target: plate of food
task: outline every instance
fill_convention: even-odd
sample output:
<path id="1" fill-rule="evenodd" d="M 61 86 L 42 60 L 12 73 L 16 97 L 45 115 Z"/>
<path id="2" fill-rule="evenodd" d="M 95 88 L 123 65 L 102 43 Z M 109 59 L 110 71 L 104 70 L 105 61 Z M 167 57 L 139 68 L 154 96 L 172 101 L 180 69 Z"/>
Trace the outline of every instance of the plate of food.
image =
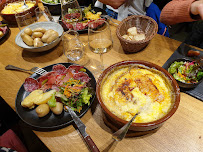
<path id="1" fill-rule="evenodd" d="M 201 63 L 184 58 L 174 60 L 171 64 L 168 65 L 168 72 L 175 78 L 178 83 L 180 87 L 185 88 L 193 88 L 195 87 L 202 82 L 203 78 L 203 69 L 201 65 Z M 201 62 L 200 60 L 199 62 Z"/>
<path id="2" fill-rule="evenodd" d="M 22 120 L 26 123 L 32 127 L 37 130 L 52 130 L 59 129 L 68 125 L 73 121 L 69 113 L 66 109 L 66 106 L 68 106 L 75 111 L 78 116 L 81 117 L 85 114 L 90 107 L 95 98 L 96 82 L 95 78 L 89 70 L 82 66 L 70 63 L 61 63 L 57 64 L 53 64 L 42 68 L 48 72 L 41 76 L 37 74 L 34 74 L 27 78 L 23 84 L 20 88 L 17 94 L 15 104 L 17 113 Z"/>
<path id="3" fill-rule="evenodd" d="M 70 29 L 74 29 L 81 34 L 83 33 L 87 33 L 88 31 L 88 24 L 94 21 L 95 20 L 105 20 L 107 19 L 100 16 L 103 15 L 107 15 L 106 11 L 100 8 L 96 7 L 91 7 L 91 5 L 87 6 L 89 7 L 81 7 L 82 9 L 82 20 L 78 22 L 77 22 L 75 26 L 69 22 L 67 21 L 69 20 L 68 16 L 64 17 L 66 19 L 64 19 L 60 17 L 59 22 L 62 26 L 64 29 L 64 31 L 66 31 Z M 100 26 L 102 25 L 95 25 L 95 29 L 96 28 Z M 73 12 L 72 15 L 74 14 Z"/>
<path id="4" fill-rule="evenodd" d="M 10 29 L 9 28 L 7 25 L 8 24 L 4 24 L 6 23 L 0 21 L 0 41 L 5 38 L 7 34 L 8 34 Z"/>

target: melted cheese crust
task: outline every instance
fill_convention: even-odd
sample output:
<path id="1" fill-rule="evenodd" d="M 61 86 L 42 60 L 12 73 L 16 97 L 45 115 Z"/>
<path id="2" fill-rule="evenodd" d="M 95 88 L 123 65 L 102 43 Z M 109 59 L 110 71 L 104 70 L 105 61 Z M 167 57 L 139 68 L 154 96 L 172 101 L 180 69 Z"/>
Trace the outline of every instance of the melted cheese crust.
<path id="1" fill-rule="evenodd" d="M 29 9 L 34 6 L 36 2 L 34 1 L 26 1 L 26 3 L 28 7 L 27 9 L 23 9 L 22 6 L 25 4 L 22 2 L 16 2 L 10 3 L 4 7 L 4 9 L 0 12 L 3 14 L 13 14 L 22 12 Z"/>
<path id="2" fill-rule="evenodd" d="M 158 71 L 154 69 L 153 70 L 146 67 L 131 67 L 127 66 L 129 67 L 125 67 L 117 69 L 112 72 L 107 76 L 105 78 L 102 83 L 101 94 L 102 100 L 108 109 L 117 116 L 122 119 L 128 121 L 139 111 L 140 112 L 134 121 L 136 123 L 143 123 L 155 121 L 161 118 L 167 114 L 172 104 L 172 94 L 173 90 L 170 84 L 166 82 L 166 77 Z"/>

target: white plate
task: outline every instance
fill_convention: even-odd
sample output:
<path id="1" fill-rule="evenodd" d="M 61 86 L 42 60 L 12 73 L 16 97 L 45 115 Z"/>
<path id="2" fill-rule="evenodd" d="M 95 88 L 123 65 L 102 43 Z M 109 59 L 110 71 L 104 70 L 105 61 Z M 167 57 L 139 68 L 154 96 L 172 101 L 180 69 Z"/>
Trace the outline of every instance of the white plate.
<path id="1" fill-rule="evenodd" d="M 36 22 L 38 23 L 34 23 L 28 26 L 19 32 L 15 39 L 15 43 L 22 48 L 28 51 L 35 52 L 41 52 L 46 51 L 56 46 L 60 41 L 62 37 L 63 33 L 63 27 L 59 24 L 55 22 Z M 46 30 L 51 29 L 55 30 L 57 33 L 58 31 L 59 37 L 51 43 L 50 44 L 44 43 L 44 46 L 40 47 L 29 46 L 24 43 L 20 35 L 22 34 L 20 33 L 23 33 L 26 28 L 31 28 L 29 29 L 33 30 L 37 28 L 40 27 L 46 29 Z"/>

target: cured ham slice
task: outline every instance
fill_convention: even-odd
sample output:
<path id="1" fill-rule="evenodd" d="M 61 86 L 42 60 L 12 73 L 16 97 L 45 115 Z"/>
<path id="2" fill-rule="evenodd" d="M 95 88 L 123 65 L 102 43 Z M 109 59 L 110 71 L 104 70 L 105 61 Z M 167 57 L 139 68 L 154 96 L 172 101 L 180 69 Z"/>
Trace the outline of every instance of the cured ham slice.
<path id="1" fill-rule="evenodd" d="M 54 65 L 52 68 L 52 70 L 58 73 L 59 74 L 63 74 L 65 72 L 66 68 L 65 66 L 61 64 L 56 64 L 58 65 Z"/>
<path id="2" fill-rule="evenodd" d="M 29 92 L 31 92 L 39 88 L 39 84 L 37 80 L 33 78 L 26 78 L 23 87 L 24 85 L 25 90 Z"/>
<path id="3" fill-rule="evenodd" d="M 77 72 L 79 73 L 75 73 L 73 76 L 74 79 L 83 81 L 84 82 L 88 83 L 91 79 L 88 75 L 87 73 L 83 72 Z"/>
<path id="4" fill-rule="evenodd" d="M 83 66 L 75 65 L 71 65 L 67 68 L 66 72 L 70 71 L 70 72 L 74 73 L 78 73 L 81 68 L 82 70 Z"/>
<path id="5" fill-rule="evenodd" d="M 48 73 L 44 75 L 39 77 L 37 80 L 32 78 L 28 78 L 25 80 L 24 87 L 26 91 L 31 92 L 37 89 L 41 89 L 42 90 L 45 92 L 48 90 L 53 89 L 58 91 L 59 89 L 59 87 L 65 87 L 65 83 L 71 79 L 72 78 L 76 80 L 80 80 L 85 83 L 83 87 L 87 85 L 86 84 L 92 79 L 88 76 L 88 74 L 84 72 L 79 71 L 84 68 L 83 66 L 75 65 L 70 65 L 67 69 L 64 65 L 60 64 L 58 64 L 52 67 L 52 69 L 54 71 L 48 72 Z"/>

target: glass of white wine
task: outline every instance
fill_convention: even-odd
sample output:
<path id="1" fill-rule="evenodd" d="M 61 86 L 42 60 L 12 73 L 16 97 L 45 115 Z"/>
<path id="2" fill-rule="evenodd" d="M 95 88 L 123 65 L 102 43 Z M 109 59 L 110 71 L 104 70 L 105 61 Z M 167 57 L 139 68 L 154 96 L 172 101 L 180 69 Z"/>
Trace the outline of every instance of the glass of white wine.
<path id="1" fill-rule="evenodd" d="M 76 23 L 81 20 L 82 20 L 82 11 L 79 4 L 77 0 L 61 0 L 61 8 L 62 22 L 66 23 L 64 24 L 69 24 L 69 29 L 72 29 L 77 30 Z"/>
<path id="2" fill-rule="evenodd" d="M 95 67 L 98 73 L 101 73 L 104 69 L 103 58 L 103 54 L 106 53 L 111 50 L 113 46 L 113 42 L 110 28 L 109 23 L 103 20 L 97 20 L 88 24 L 88 45 L 90 50 L 95 53 L 100 55 L 100 65 L 96 67 Z"/>

